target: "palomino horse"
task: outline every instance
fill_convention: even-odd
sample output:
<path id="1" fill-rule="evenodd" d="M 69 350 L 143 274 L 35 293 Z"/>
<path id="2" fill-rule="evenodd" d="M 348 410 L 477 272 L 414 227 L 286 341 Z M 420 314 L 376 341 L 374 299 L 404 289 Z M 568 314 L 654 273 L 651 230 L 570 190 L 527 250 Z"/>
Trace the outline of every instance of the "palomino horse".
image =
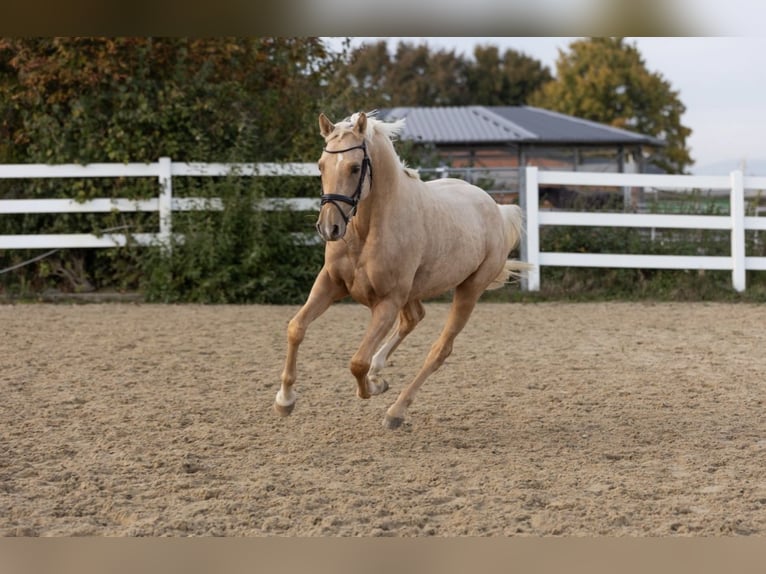
<path id="1" fill-rule="evenodd" d="M 454 297 L 445 327 L 428 354 L 421 369 L 388 410 L 383 425 L 393 430 L 402 424 L 406 410 L 425 379 L 439 368 L 452 351 L 454 338 L 464 328 L 483 290 L 501 287 L 510 277 L 528 268 L 526 263 L 506 259 L 521 238 L 522 212 L 517 205 L 498 205 L 485 191 L 464 181 L 446 178 L 423 183 L 415 171 L 405 167 L 396 153 L 392 141 L 404 125 L 404 120 L 386 123 L 360 112 L 335 125 L 322 113 L 319 117 L 320 132 L 326 141 L 319 163 L 323 192 L 316 229 L 326 242 L 324 265 L 319 272 L 305 304 L 288 324 L 286 360 L 275 404 L 276 411 L 284 417 L 292 412 L 296 399 L 295 389 L 297 352 L 309 325 L 334 302 L 348 296 L 371 309 L 371 320 L 360 345 L 349 364 L 357 383 L 357 395 L 364 400 L 389 389 L 381 374 L 388 358 L 425 315 L 422 301 L 454 288 Z"/>

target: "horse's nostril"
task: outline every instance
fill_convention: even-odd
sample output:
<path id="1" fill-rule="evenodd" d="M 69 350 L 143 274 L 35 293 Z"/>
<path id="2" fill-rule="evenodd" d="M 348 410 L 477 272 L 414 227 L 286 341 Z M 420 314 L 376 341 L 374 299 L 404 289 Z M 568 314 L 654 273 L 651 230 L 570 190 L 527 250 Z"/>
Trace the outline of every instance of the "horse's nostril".
<path id="1" fill-rule="evenodd" d="M 334 237 L 334 238 L 339 236 L 340 230 L 339 226 L 336 224 L 334 224 L 332 230 L 332 237 Z"/>

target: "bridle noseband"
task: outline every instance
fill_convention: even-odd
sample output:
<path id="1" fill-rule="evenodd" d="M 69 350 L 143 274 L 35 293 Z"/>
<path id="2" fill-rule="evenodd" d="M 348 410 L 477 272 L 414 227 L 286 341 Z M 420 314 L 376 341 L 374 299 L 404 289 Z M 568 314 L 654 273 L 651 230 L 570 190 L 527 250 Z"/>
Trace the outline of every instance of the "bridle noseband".
<path id="1" fill-rule="evenodd" d="M 327 203 L 331 203 L 337 208 L 346 224 L 348 224 L 351 218 L 355 215 L 360 198 L 364 181 L 369 170 L 370 186 L 372 183 L 372 170 L 371 161 L 367 153 L 366 144 L 364 141 L 359 145 L 339 150 L 329 150 L 325 147 L 322 151 L 332 154 L 337 154 L 359 149 L 363 150 L 364 156 L 361 167 L 360 177 L 355 191 L 350 197 L 340 194 L 322 194 L 320 198 L 320 202 L 322 206 Z M 352 206 L 347 216 L 337 202 L 339 201 L 346 203 Z"/>

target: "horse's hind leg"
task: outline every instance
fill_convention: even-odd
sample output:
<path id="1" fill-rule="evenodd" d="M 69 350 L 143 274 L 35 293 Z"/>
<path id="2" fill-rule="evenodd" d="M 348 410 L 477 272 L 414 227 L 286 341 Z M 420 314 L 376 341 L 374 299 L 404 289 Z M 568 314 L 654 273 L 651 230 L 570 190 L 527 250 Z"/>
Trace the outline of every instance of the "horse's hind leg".
<path id="1" fill-rule="evenodd" d="M 380 376 L 381 370 L 386 366 L 388 360 L 407 335 L 411 333 L 417 325 L 425 316 L 425 310 L 422 304 L 419 300 L 412 300 L 405 305 L 400 312 L 398 323 L 388 340 L 373 356 L 368 376 L 371 382 L 380 388 L 387 389 L 389 384 Z"/>
<path id="2" fill-rule="evenodd" d="M 287 331 L 287 351 L 285 363 L 281 378 L 281 386 L 276 396 L 274 407 L 277 413 L 283 416 L 289 415 L 293 409 L 297 398 L 293 389 L 296 377 L 297 352 L 309 324 L 327 310 L 332 303 L 344 297 L 348 293 L 344 287 L 333 282 L 323 267 L 316 279 L 306 302 L 289 323 Z"/>
<path id="3" fill-rule="evenodd" d="M 452 352 L 453 344 L 455 338 L 465 326 L 483 289 L 478 289 L 470 283 L 466 282 L 456 288 L 449 316 L 440 336 L 433 345 L 423 365 L 413 381 L 401 392 L 394 403 L 388 410 L 383 422 L 384 426 L 390 429 L 398 428 L 402 424 L 406 410 L 413 401 L 416 393 L 426 378 L 438 369 Z"/>

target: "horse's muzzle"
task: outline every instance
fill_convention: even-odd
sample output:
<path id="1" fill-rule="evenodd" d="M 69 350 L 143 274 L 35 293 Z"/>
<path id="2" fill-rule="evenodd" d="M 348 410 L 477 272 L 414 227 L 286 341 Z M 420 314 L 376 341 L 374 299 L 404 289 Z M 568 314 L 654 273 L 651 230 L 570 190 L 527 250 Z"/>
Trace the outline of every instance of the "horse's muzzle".
<path id="1" fill-rule="evenodd" d="M 342 238 L 345 233 L 346 227 L 344 223 L 340 225 L 333 223 L 328 223 L 323 225 L 317 222 L 316 229 L 321 238 L 327 242 L 336 241 Z"/>

